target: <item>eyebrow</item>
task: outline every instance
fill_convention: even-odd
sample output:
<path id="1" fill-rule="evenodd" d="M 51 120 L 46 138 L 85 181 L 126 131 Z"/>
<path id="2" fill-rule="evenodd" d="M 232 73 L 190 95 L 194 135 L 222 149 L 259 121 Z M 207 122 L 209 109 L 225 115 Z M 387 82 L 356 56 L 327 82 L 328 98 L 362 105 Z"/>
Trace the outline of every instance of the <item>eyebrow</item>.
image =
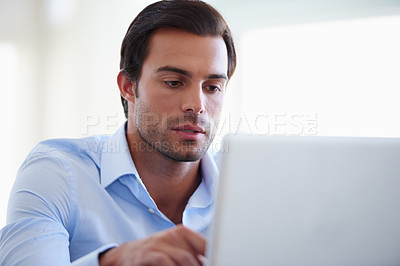
<path id="1" fill-rule="evenodd" d="M 164 72 L 174 72 L 188 77 L 192 77 L 192 75 L 189 71 L 181 69 L 176 67 L 168 66 L 164 66 L 159 68 L 155 71 L 155 73 Z M 223 79 L 228 80 L 228 78 L 226 74 L 209 74 L 211 75 L 207 76 L 207 79 Z"/>
<path id="2" fill-rule="evenodd" d="M 191 75 L 188 71 L 178 68 L 170 66 L 165 66 L 158 68 L 155 72 L 155 73 L 164 72 L 173 72 L 184 75 L 185 76 L 191 77 Z"/>
<path id="3" fill-rule="evenodd" d="M 228 78 L 226 74 L 212 74 L 207 77 L 209 79 L 223 79 L 228 80 Z"/>

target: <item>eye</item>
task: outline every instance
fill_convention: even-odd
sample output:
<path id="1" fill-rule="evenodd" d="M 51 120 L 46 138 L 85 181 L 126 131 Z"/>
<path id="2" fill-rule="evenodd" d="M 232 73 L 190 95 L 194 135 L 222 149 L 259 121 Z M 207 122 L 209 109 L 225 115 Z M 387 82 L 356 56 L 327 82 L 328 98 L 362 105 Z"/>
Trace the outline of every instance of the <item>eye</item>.
<path id="1" fill-rule="evenodd" d="M 220 88 L 216 86 L 209 85 L 205 87 L 210 93 L 215 93 L 219 91 L 221 91 L 221 90 Z"/>
<path id="2" fill-rule="evenodd" d="M 165 81 L 165 84 L 172 88 L 176 88 L 182 85 L 182 82 L 178 81 Z"/>

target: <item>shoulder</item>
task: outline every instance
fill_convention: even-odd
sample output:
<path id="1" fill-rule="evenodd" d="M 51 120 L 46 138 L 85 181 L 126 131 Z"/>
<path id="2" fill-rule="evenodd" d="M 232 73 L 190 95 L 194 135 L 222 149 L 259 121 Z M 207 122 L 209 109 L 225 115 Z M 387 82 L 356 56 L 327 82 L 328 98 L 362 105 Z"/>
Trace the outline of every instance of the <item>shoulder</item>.
<path id="1" fill-rule="evenodd" d="M 99 171 L 98 164 L 101 155 L 102 143 L 108 138 L 101 135 L 82 139 L 54 139 L 41 142 L 33 148 L 23 163 L 18 172 L 10 196 L 10 202 L 8 215 L 9 219 L 14 220 L 24 217 L 25 213 L 46 212 L 47 217 L 55 217 L 65 224 L 69 216 L 71 205 L 70 203 L 76 196 L 81 183 L 99 183 Z M 34 211 L 30 208 L 37 208 Z M 61 215 L 55 215 L 56 212 Z"/>
<path id="2" fill-rule="evenodd" d="M 98 166 L 101 155 L 101 153 L 104 144 L 109 137 L 101 135 L 91 136 L 91 137 L 76 139 L 51 139 L 43 141 L 36 145 L 28 155 L 23 164 L 24 165 L 34 160 L 37 160 L 41 158 L 51 158 L 62 163 L 67 161 L 70 163 L 74 162 L 78 163 L 83 161 L 87 162 L 91 161 Z"/>
<path id="3" fill-rule="evenodd" d="M 16 181 L 23 180 L 25 184 L 28 182 L 56 182 L 69 183 L 79 175 L 98 179 L 97 173 L 100 163 L 103 144 L 109 137 L 99 135 L 86 138 L 76 139 L 52 139 L 41 142 L 35 146 L 25 159 L 18 172 Z"/>

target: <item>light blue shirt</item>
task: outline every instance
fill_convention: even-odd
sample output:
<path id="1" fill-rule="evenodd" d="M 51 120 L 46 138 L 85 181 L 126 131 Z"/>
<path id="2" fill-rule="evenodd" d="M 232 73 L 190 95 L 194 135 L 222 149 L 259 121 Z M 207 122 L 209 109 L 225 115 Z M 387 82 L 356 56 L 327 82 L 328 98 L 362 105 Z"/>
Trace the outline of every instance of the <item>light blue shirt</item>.
<path id="1" fill-rule="evenodd" d="M 176 226 L 157 207 L 140 178 L 130 154 L 123 125 L 113 137 L 97 136 L 80 139 L 60 139 L 41 142 L 31 152 L 20 168 L 10 196 L 7 215 L 7 224 L 0 232 L 0 265 L 52 265 L 88 265 L 98 265 L 98 254 L 108 249 L 129 241 L 140 239 L 159 231 Z M 208 152 L 201 161 L 202 181 L 190 199 L 184 211 L 182 220 L 184 225 L 198 232 L 205 234 L 211 222 L 212 216 L 213 189 L 218 175 L 218 170 L 212 157 Z"/>

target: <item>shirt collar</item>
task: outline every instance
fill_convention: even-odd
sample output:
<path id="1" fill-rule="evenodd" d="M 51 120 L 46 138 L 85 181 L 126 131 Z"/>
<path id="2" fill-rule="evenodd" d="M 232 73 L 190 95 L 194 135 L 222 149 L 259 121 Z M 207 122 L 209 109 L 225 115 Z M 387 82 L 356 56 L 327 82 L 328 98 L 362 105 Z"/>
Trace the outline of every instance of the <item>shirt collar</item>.
<path id="1" fill-rule="evenodd" d="M 107 187 L 117 179 L 122 176 L 132 174 L 136 176 L 139 176 L 131 156 L 126 138 L 126 121 L 114 135 L 107 140 L 103 145 L 102 149 L 101 164 L 101 170 L 100 177 L 101 183 L 103 187 Z"/>
<path id="2" fill-rule="evenodd" d="M 201 162 L 201 168 L 203 177 L 203 181 L 206 188 L 210 195 L 210 196 L 214 195 L 214 190 L 217 183 L 218 182 L 219 172 L 218 168 L 214 159 L 211 153 L 211 152 L 208 151 L 202 159 Z"/>
<path id="3" fill-rule="evenodd" d="M 196 190 L 191 197 L 185 209 L 194 208 L 204 208 L 209 206 L 214 200 L 215 194 L 215 188 L 218 180 L 219 172 L 216 164 L 210 152 L 207 152 L 201 161 L 202 181 L 198 188 Z"/>

